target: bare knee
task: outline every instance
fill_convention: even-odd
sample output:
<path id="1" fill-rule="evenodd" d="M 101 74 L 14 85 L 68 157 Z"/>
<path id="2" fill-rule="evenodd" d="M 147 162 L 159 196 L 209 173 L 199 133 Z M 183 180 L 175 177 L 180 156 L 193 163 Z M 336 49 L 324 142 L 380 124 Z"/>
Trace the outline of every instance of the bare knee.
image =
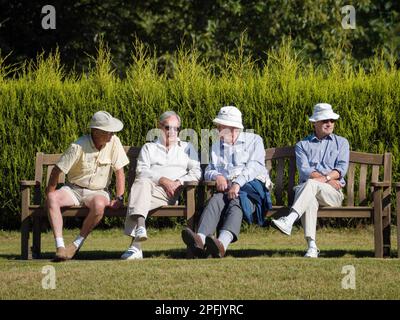
<path id="1" fill-rule="evenodd" d="M 92 214 L 93 214 L 96 216 L 102 217 L 104 214 L 105 208 L 109 203 L 109 202 L 105 197 L 101 196 L 94 196 L 87 205 L 89 208 Z"/>
<path id="2" fill-rule="evenodd" d="M 57 192 L 50 192 L 47 196 L 46 200 L 46 204 L 48 208 L 60 208 L 61 206 L 59 198 L 57 194 Z"/>

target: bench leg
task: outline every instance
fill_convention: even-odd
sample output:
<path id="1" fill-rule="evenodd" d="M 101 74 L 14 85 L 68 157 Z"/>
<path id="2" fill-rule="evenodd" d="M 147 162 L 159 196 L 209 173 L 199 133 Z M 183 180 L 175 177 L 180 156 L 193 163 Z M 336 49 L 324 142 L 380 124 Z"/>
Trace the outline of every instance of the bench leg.
<path id="1" fill-rule="evenodd" d="M 28 218 L 24 218 L 26 219 L 21 222 L 21 259 L 24 260 L 28 260 L 29 258 L 29 241 L 30 223 L 30 219 Z"/>
<path id="2" fill-rule="evenodd" d="M 40 217 L 36 217 L 34 218 L 33 219 L 33 239 L 32 254 L 32 258 L 38 259 L 41 255 L 41 219 Z"/>
<path id="3" fill-rule="evenodd" d="M 383 256 L 386 257 L 390 257 L 391 249 L 391 238 L 390 240 L 391 234 L 391 229 L 390 220 L 386 215 L 383 220 Z"/>
<path id="4" fill-rule="evenodd" d="M 186 214 L 187 220 L 187 226 L 192 230 L 194 230 L 195 222 L 194 224 L 195 205 L 195 190 L 193 187 L 189 187 L 187 191 L 187 206 L 186 210 L 187 210 Z"/>
<path id="5" fill-rule="evenodd" d="M 380 189 L 376 189 L 373 194 L 374 200 L 374 239 L 375 257 L 380 258 L 384 257 L 383 256 L 383 230 L 382 207 L 382 190 Z"/>
<path id="6" fill-rule="evenodd" d="M 397 252 L 398 254 L 397 256 L 400 260 L 400 188 L 396 188 L 396 212 L 397 230 Z"/>

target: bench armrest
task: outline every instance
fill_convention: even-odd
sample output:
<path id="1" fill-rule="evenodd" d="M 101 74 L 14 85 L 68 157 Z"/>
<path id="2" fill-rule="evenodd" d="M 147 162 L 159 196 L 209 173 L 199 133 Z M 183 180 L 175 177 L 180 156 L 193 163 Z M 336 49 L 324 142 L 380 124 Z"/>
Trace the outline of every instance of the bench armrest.
<path id="1" fill-rule="evenodd" d="M 201 181 L 201 185 L 208 186 L 216 186 L 216 181 Z"/>
<path id="2" fill-rule="evenodd" d="M 28 180 L 21 180 L 20 183 L 21 187 L 24 186 L 35 186 L 39 184 L 39 182 L 38 181 Z"/>
<path id="3" fill-rule="evenodd" d="M 391 185 L 391 183 L 387 181 L 383 182 L 371 182 L 371 186 L 375 188 L 390 187 Z"/>
<path id="4" fill-rule="evenodd" d="M 185 181 L 183 185 L 184 187 L 189 186 L 198 186 L 199 184 L 199 182 L 197 181 Z"/>

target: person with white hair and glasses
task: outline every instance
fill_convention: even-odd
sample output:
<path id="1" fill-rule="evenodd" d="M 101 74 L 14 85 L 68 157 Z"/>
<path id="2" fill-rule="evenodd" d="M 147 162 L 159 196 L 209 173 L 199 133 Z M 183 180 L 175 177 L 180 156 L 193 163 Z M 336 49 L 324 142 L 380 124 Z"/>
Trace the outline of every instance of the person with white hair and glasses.
<path id="1" fill-rule="evenodd" d="M 143 258 L 143 253 L 141 247 L 141 242 L 147 239 L 147 233 L 145 225 L 145 221 L 149 211 L 164 205 L 173 204 L 177 202 L 182 190 L 182 187 L 185 181 L 199 181 L 201 177 L 201 169 L 197 151 L 191 143 L 182 141 L 178 137 L 181 126 L 181 120 L 178 114 L 173 111 L 166 111 L 160 116 L 158 126 L 162 134 L 155 141 L 144 144 L 140 152 L 137 163 L 136 172 L 136 177 L 130 191 L 124 233 L 131 238 L 131 242 L 128 248 L 120 258 L 124 260 L 134 260 Z"/>

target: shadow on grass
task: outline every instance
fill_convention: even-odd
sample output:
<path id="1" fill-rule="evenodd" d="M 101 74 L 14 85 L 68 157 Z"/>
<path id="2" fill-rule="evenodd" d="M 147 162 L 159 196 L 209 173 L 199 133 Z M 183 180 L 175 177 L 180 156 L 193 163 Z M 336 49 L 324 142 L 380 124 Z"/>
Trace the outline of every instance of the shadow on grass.
<path id="1" fill-rule="evenodd" d="M 305 250 L 292 249 L 269 250 L 249 249 L 228 249 L 226 257 L 240 258 L 263 257 L 278 258 L 303 257 L 305 253 Z M 74 259 L 75 261 L 104 260 L 120 260 L 123 251 L 109 251 L 97 250 L 95 251 L 86 251 L 78 252 Z M 336 258 L 345 257 L 354 258 L 369 258 L 374 257 L 374 252 L 371 250 L 335 250 L 321 250 L 320 258 Z M 186 249 L 156 250 L 148 250 L 144 249 L 143 253 L 145 259 L 152 258 L 179 259 L 186 259 Z M 21 256 L 13 254 L 0 254 L 0 259 L 15 260 L 19 260 Z M 54 257 L 54 252 L 43 252 L 39 259 L 48 260 L 52 260 Z M 392 250 L 391 257 L 397 257 L 396 251 Z"/>

